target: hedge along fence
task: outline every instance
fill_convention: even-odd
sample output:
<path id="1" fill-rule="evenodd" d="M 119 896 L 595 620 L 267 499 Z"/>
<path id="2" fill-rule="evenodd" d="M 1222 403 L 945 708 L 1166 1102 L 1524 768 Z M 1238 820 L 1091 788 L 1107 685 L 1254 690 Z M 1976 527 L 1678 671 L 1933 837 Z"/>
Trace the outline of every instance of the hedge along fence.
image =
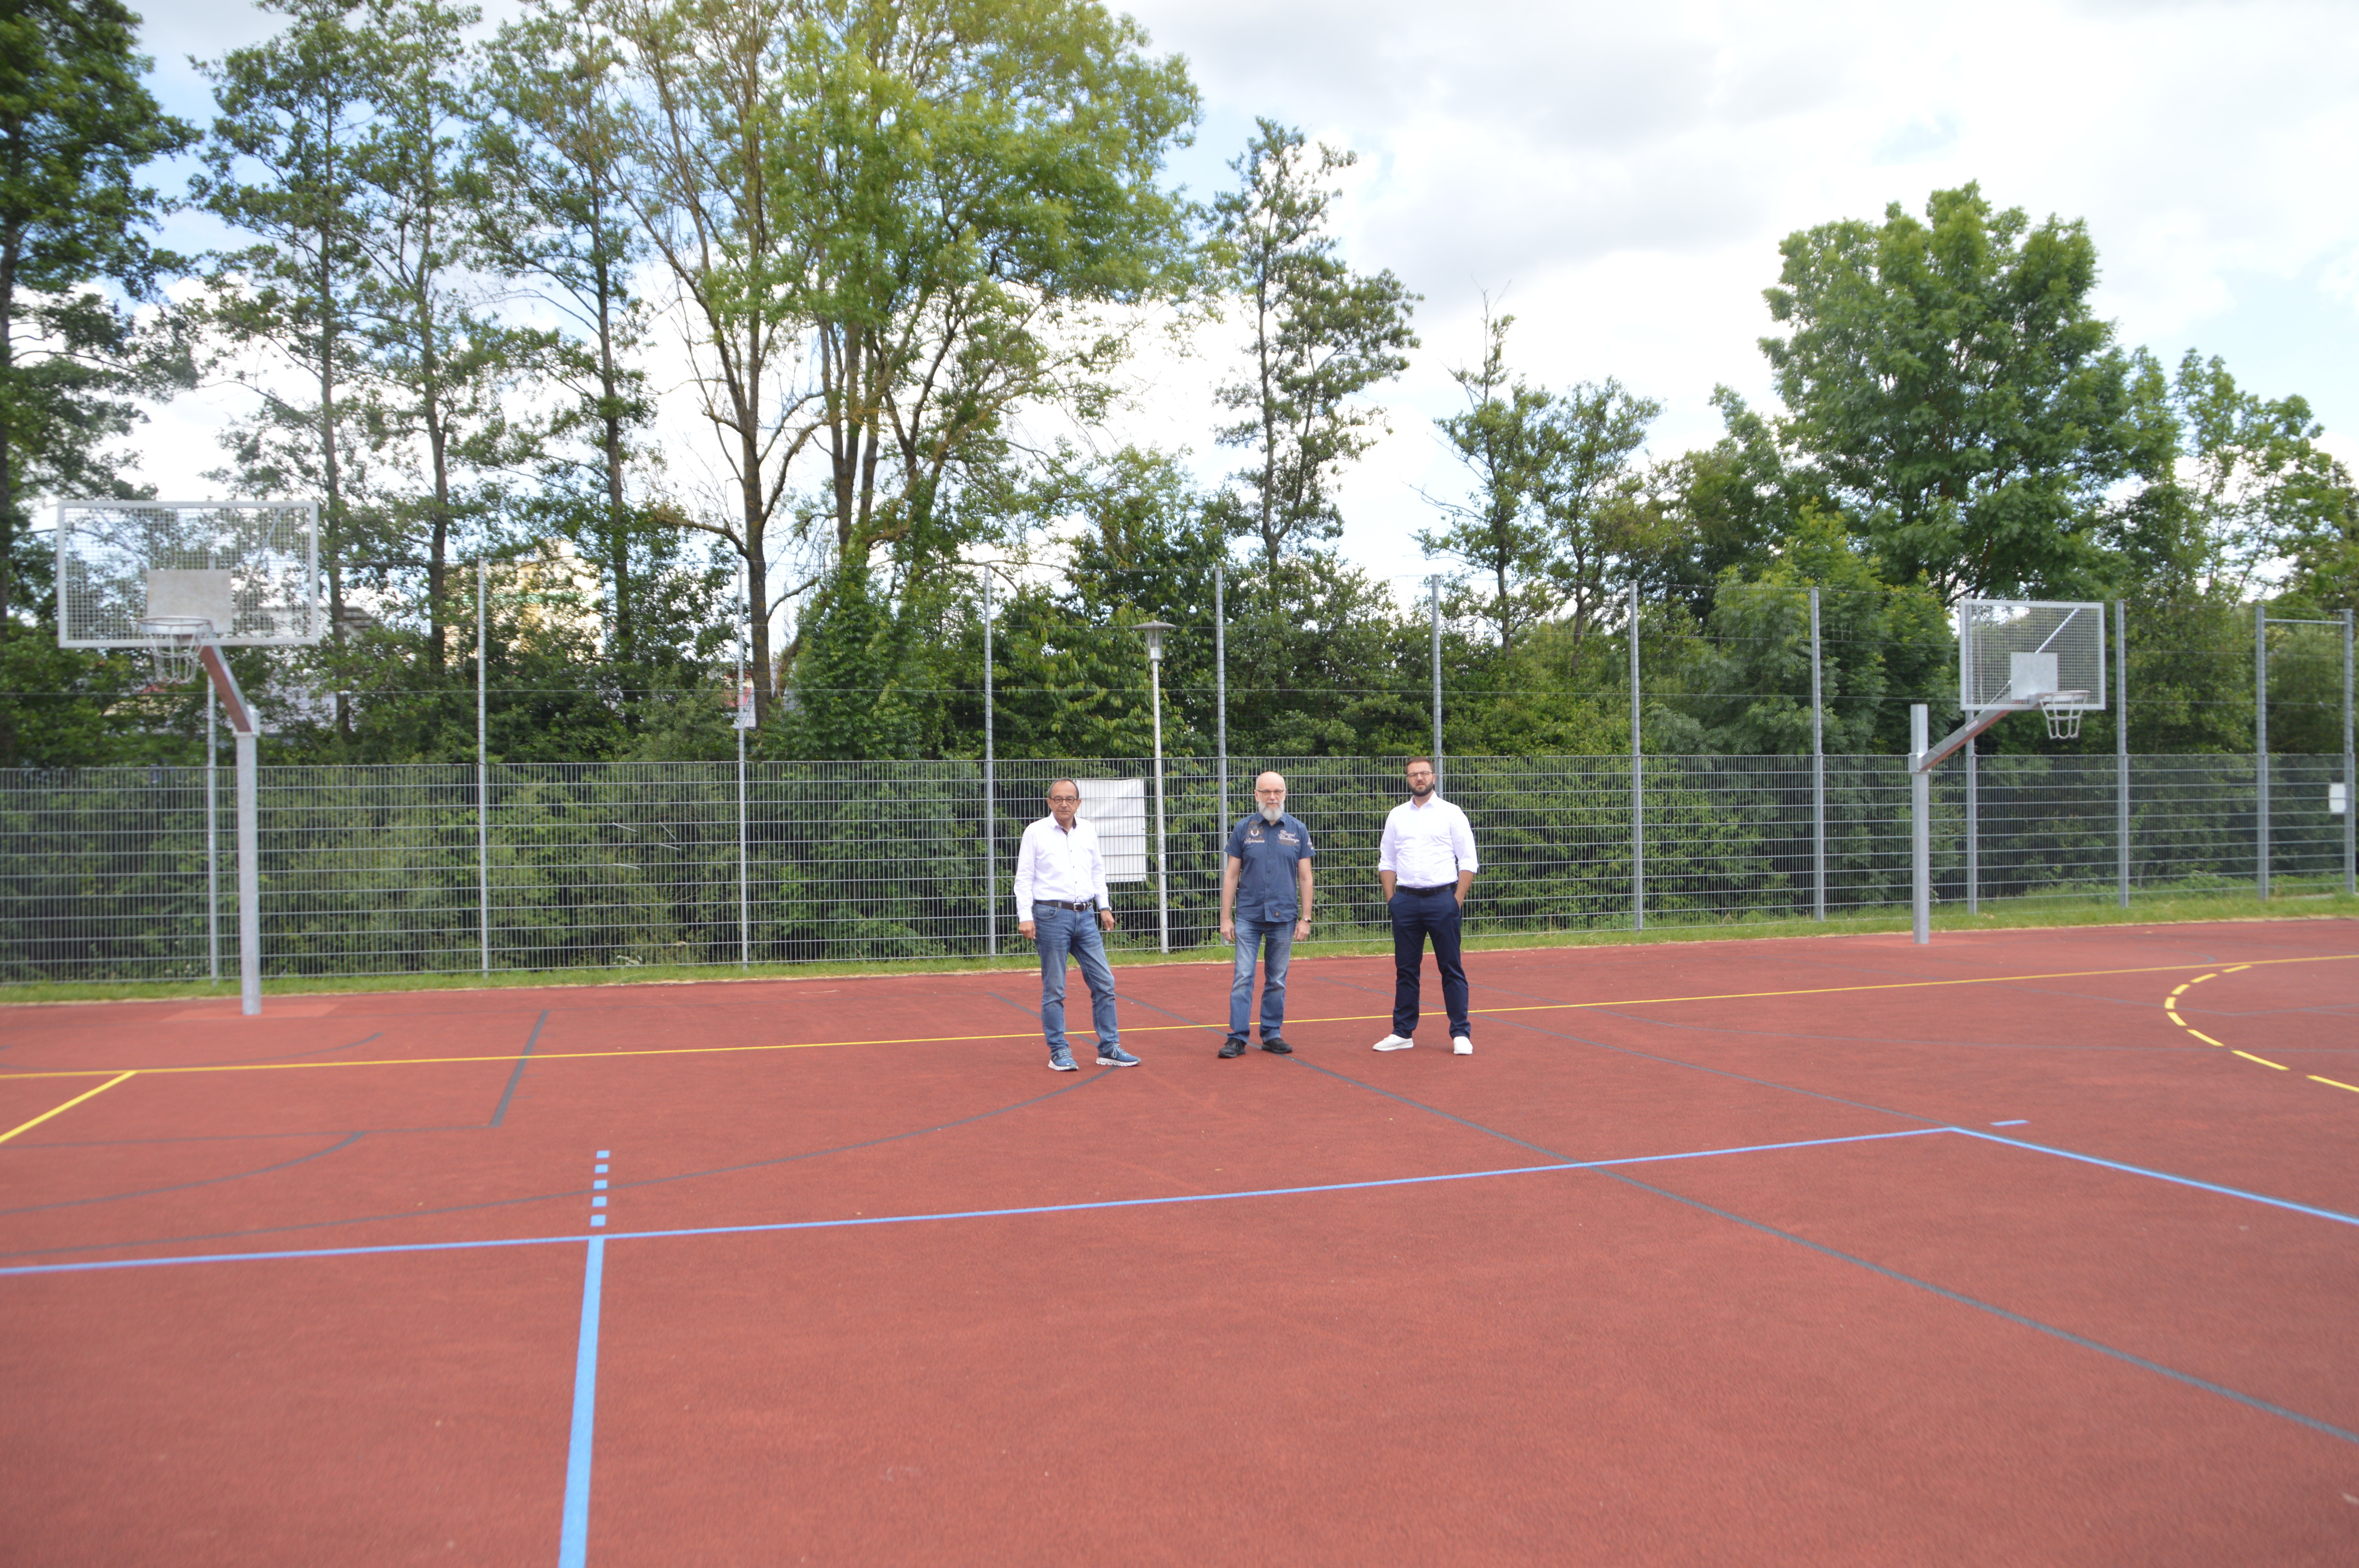
<path id="1" fill-rule="evenodd" d="M 1153 855 L 1152 762 L 1138 759 L 1002 762 L 994 780 L 987 871 L 983 768 L 974 762 L 757 763 L 745 768 L 741 863 L 738 770 L 731 762 L 494 766 L 483 822 L 471 765 L 265 768 L 260 792 L 265 971 L 275 976 L 460 971 L 504 968 L 967 957 L 1021 948 L 1010 887 L 1017 841 L 1054 776 L 1147 780 L 1145 838 Z M 220 773 L 214 887 L 209 888 L 203 770 L 0 772 L 0 977 L 12 980 L 182 979 L 235 970 L 234 868 L 228 773 Z M 1445 793 L 1473 817 L 1484 860 L 1469 928 L 1493 934 L 1629 927 L 1634 918 L 1630 776 L 1626 758 L 1446 758 Z M 1815 871 L 1810 758 L 1701 756 L 1645 759 L 1645 908 L 1649 921 L 1734 921 L 1810 913 Z M 1376 935 L 1386 925 L 1375 869 L 1385 814 L 1404 796 L 1394 762 L 1355 758 L 1231 758 L 1223 797 L 1212 758 L 1169 758 L 1163 772 L 1169 925 L 1177 950 L 1213 942 L 1223 846 L 1260 769 L 1280 770 L 1318 847 L 1320 936 Z M 2117 854 L 2114 759 L 2027 756 L 1979 760 L 1973 858 L 1982 898 L 2080 897 L 2114 884 Z M 2250 885 L 2256 876 L 2256 778 L 2247 757 L 2167 756 L 2132 759 L 2132 877 L 2138 892 Z M 1896 757 L 1826 758 L 1824 876 L 1830 913 L 1907 904 L 1908 776 Z M 2344 822 L 2326 810 L 2337 758 L 2273 758 L 2271 860 L 2276 877 L 2340 879 Z M 1951 764 L 1935 777 L 1936 896 L 1952 903 L 1967 896 L 1966 773 Z M 1127 944 L 1157 941 L 1156 882 L 1114 886 Z"/>

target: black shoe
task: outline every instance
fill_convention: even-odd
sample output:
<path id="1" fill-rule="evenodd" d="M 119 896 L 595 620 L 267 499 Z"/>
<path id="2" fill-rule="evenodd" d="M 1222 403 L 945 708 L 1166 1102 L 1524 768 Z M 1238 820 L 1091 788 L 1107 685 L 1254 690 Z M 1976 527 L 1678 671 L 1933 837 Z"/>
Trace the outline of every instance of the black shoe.
<path id="1" fill-rule="evenodd" d="M 1267 1053 L 1280 1054 L 1292 1054 L 1292 1047 L 1282 1039 L 1265 1039 L 1259 1048 Z"/>
<path id="2" fill-rule="evenodd" d="M 1217 1054 L 1222 1058 L 1234 1058 L 1242 1055 L 1245 1048 L 1245 1043 L 1240 1039 L 1230 1039 L 1224 1043 Z"/>

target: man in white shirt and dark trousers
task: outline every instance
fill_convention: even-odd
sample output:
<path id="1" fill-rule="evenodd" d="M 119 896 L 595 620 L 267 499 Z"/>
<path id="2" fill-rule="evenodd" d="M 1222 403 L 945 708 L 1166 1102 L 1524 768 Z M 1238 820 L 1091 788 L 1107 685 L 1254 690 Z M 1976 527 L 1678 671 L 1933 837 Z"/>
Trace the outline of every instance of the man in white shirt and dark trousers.
<path id="1" fill-rule="evenodd" d="M 1432 760 L 1419 756 L 1408 762 L 1404 773 L 1411 798 L 1389 812 L 1381 840 L 1378 871 L 1395 936 L 1396 993 L 1391 1033 L 1374 1045 L 1378 1052 L 1410 1049 L 1419 1015 L 1421 962 L 1426 938 L 1431 938 L 1455 1054 L 1472 1054 L 1468 989 L 1461 957 L 1461 911 L 1479 865 L 1471 827 L 1463 812 L 1438 795 Z"/>
<path id="2" fill-rule="evenodd" d="M 1115 928 L 1096 830 L 1091 822 L 1078 818 L 1079 793 L 1076 781 L 1060 777 L 1050 784 L 1047 798 L 1050 815 L 1028 826 L 1022 837 L 1013 887 L 1021 935 L 1037 942 L 1042 978 L 1041 1017 L 1052 1071 L 1078 1071 L 1066 1037 L 1064 1011 L 1067 954 L 1079 965 L 1089 989 L 1100 1066 L 1136 1065 L 1139 1059 L 1120 1048 L 1114 981 L 1100 934 Z"/>

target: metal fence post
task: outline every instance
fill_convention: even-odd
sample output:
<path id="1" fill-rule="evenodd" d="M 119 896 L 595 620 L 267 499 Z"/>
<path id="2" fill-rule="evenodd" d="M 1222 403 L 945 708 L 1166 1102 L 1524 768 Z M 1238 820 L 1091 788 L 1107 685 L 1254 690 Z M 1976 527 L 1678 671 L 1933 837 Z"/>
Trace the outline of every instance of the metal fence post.
<path id="1" fill-rule="evenodd" d="M 208 682 L 205 691 L 206 715 L 206 752 L 205 756 L 206 919 L 210 980 L 216 983 L 220 979 L 217 755 L 216 718 L 218 697 Z"/>
<path id="2" fill-rule="evenodd" d="M 1930 773 L 1919 766 L 1929 745 L 1929 706 L 1920 703 L 1910 706 L 1910 734 L 1912 939 L 1915 945 L 1930 944 Z"/>
<path id="3" fill-rule="evenodd" d="M 745 727 L 735 724 L 736 756 L 738 921 L 740 929 L 741 968 L 750 968 L 750 870 L 748 853 Z M 750 579 L 741 576 L 740 636 L 737 665 L 735 694 L 741 707 L 745 701 L 745 672 L 750 639 Z"/>
<path id="4" fill-rule="evenodd" d="M 2359 895 L 2359 764 L 2354 764 L 2354 613 L 2350 608 L 2343 611 L 2343 842 L 2346 895 Z"/>
<path id="5" fill-rule="evenodd" d="M 1970 915 L 1979 914 L 1978 752 L 1976 740 L 1969 739 L 1964 750 L 1966 868 L 1966 909 Z"/>
<path id="6" fill-rule="evenodd" d="M 2265 604 L 2256 604 L 2256 891 L 2258 898 L 2265 903 L 2270 894 L 2270 775 L 2267 731 L 2267 612 Z"/>
<path id="7" fill-rule="evenodd" d="M 2115 726 L 2116 730 L 2116 799 L 2118 906 L 2126 910 L 2130 905 L 2131 883 L 2131 832 L 2129 757 L 2127 743 L 2127 698 L 2125 638 L 2125 600 L 2114 601 Z"/>
<path id="8" fill-rule="evenodd" d="M 1226 714 L 1224 577 L 1223 568 L 1216 563 L 1213 569 L 1216 707 L 1217 801 L 1215 836 L 1228 825 Z"/>
<path id="9" fill-rule="evenodd" d="M 1819 587 L 1813 584 L 1809 590 L 1810 648 L 1812 775 L 1813 918 L 1822 922 L 1826 919 L 1825 794 L 1821 609 Z"/>
<path id="10" fill-rule="evenodd" d="M 489 973 L 490 925 L 488 896 L 488 827 L 485 606 L 486 599 L 486 562 L 479 556 L 477 563 L 477 661 L 476 724 L 478 747 L 477 775 L 480 969 Z"/>
<path id="11" fill-rule="evenodd" d="M 1644 798 L 1638 586 L 1634 580 L 1630 588 L 1627 629 L 1629 675 L 1632 843 L 1632 871 L 1631 893 L 1634 932 L 1644 930 L 1645 903 Z"/>
<path id="12" fill-rule="evenodd" d="M 1441 642 L 1442 627 L 1440 601 L 1440 580 L 1439 577 L 1430 579 L 1431 633 L 1433 764 L 1436 775 L 1436 793 L 1442 793 L 1444 775 Z"/>

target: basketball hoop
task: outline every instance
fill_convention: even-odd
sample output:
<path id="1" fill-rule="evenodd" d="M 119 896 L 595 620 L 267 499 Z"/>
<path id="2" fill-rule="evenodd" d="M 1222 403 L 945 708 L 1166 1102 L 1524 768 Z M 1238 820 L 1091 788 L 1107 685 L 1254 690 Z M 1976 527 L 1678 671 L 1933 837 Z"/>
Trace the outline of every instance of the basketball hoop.
<path id="1" fill-rule="evenodd" d="M 2071 740 L 2080 738 L 2082 719 L 2093 705 L 2087 691 L 2058 691 L 2043 695 L 2038 700 L 2038 705 L 2047 721 L 2049 735 L 2055 740 Z"/>
<path id="2" fill-rule="evenodd" d="M 199 672 L 201 649 L 214 633 L 211 618 L 169 616 L 143 619 L 138 624 L 141 634 L 153 640 L 145 645 L 156 683 L 176 685 L 194 678 Z"/>

